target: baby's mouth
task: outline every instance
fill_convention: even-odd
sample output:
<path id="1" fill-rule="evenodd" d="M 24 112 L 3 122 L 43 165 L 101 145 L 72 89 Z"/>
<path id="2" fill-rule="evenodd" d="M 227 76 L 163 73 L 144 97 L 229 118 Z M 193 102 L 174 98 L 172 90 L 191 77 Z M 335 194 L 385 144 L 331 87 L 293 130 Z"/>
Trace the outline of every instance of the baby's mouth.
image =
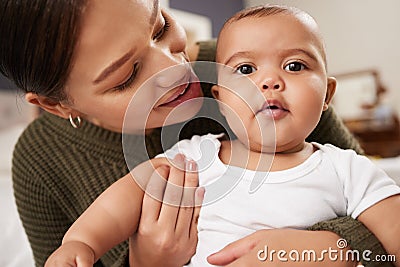
<path id="1" fill-rule="evenodd" d="M 275 99 L 270 99 L 272 100 L 267 100 L 263 105 L 262 107 L 257 113 L 261 112 L 265 110 L 272 110 L 270 111 L 277 110 L 288 111 L 281 103 L 281 102 Z"/>
<path id="2" fill-rule="evenodd" d="M 263 105 L 260 110 L 257 111 L 256 115 L 260 113 L 261 113 L 266 116 L 275 120 L 281 119 L 289 113 L 289 110 L 279 101 L 275 99 L 271 99 L 266 101 Z"/>

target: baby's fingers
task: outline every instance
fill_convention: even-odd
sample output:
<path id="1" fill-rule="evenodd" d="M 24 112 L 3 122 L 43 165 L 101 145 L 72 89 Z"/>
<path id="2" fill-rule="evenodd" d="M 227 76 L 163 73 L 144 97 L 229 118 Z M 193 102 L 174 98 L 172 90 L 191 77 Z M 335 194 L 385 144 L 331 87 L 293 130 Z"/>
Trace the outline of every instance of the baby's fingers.
<path id="1" fill-rule="evenodd" d="M 45 263 L 45 267 L 92 267 L 95 260 L 94 251 L 87 245 L 81 242 L 77 241 L 71 241 L 65 243 L 52 253 Z"/>
<path id="2" fill-rule="evenodd" d="M 94 261 L 93 263 L 93 258 L 87 255 L 83 255 L 85 256 L 77 256 L 76 263 L 77 263 L 77 267 L 93 267 Z"/>

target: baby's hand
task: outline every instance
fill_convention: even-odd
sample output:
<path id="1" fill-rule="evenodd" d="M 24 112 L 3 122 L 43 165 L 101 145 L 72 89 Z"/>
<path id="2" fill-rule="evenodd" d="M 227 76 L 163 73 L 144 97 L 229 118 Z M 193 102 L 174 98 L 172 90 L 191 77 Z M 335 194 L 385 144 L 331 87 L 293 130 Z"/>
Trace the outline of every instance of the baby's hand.
<path id="1" fill-rule="evenodd" d="M 94 252 L 89 246 L 81 242 L 75 241 L 71 241 L 65 243 L 52 253 L 45 263 L 45 267 L 93 267 L 95 258 Z"/>

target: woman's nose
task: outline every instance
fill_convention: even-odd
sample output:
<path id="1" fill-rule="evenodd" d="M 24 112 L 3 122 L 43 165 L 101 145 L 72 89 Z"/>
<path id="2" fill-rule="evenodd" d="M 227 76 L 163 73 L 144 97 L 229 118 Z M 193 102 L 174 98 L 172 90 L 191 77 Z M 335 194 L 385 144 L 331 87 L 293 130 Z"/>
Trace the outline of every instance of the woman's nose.
<path id="1" fill-rule="evenodd" d="M 157 75 L 156 80 L 158 86 L 160 87 L 169 89 L 183 84 L 188 82 L 190 78 L 190 75 L 191 71 L 189 63 L 179 63 L 173 62 L 176 64 L 172 64 L 159 72 Z"/>

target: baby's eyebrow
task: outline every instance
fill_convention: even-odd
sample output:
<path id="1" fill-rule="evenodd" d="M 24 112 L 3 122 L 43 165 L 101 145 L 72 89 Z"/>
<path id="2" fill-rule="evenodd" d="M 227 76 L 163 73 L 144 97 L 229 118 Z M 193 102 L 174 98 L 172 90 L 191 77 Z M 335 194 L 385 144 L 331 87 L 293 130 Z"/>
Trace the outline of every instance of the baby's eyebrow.
<path id="1" fill-rule="evenodd" d="M 253 53 L 249 51 L 240 51 L 235 53 L 230 57 L 222 64 L 227 65 L 229 64 L 229 63 L 237 58 L 251 58 Z"/>
<path id="2" fill-rule="evenodd" d="M 318 62 L 318 60 L 316 56 L 311 52 L 305 49 L 299 48 L 295 48 L 293 49 L 287 49 L 280 52 L 280 54 L 284 56 L 296 54 L 303 54 L 312 59 L 313 61 Z"/>

